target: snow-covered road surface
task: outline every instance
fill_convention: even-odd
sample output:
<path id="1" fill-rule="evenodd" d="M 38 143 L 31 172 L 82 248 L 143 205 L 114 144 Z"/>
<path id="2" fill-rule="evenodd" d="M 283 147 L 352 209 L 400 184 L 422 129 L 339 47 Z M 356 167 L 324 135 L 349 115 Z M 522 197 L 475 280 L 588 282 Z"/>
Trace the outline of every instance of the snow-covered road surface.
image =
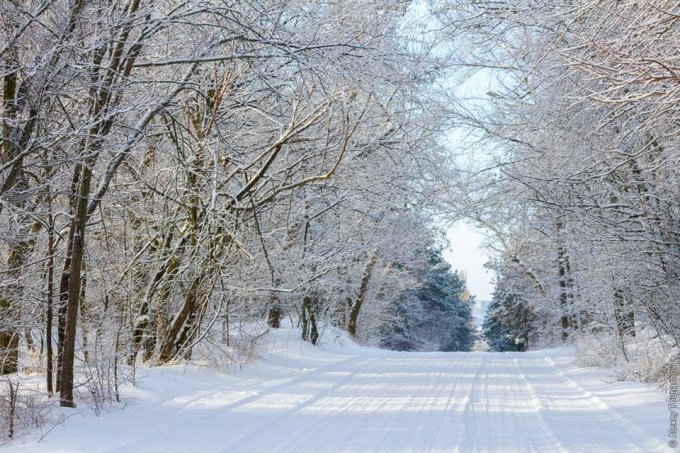
<path id="1" fill-rule="evenodd" d="M 264 356 L 263 360 L 230 376 L 207 370 L 172 368 L 145 370 L 146 377 L 140 388 L 127 390 L 135 399 L 126 408 L 98 417 L 90 415 L 76 416 L 54 430 L 39 444 L 29 436 L 6 449 L 18 452 L 55 451 L 150 452 L 398 452 L 410 451 L 437 452 L 645 452 L 670 451 L 667 446 L 668 411 L 662 393 L 641 384 L 603 381 L 603 372 L 574 366 L 565 351 L 541 351 L 525 353 L 398 353 L 356 348 L 323 352 L 291 339 L 285 347 Z"/>

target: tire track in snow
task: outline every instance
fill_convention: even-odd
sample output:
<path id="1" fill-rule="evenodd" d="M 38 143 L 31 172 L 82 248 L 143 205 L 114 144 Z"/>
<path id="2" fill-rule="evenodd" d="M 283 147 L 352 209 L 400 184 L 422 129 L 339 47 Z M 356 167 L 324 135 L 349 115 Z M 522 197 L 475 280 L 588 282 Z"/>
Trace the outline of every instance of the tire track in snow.
<path id="1" fill-rule="evenodd" d="M 554 452 L 569 452 L 562 443 L 556 436 L 553 430 L 549 426 L 543 414 L 545 409 L 542 401 L 538 396 L 534 388 L 529 381 L 524 370 L 520 367 L 516 358 L 512 359 L 513 366 L 520 377 L 533 404 L 536 409 L 536 413 L 539 423 L 551 445 L 549 451 Z M 543 445 L 539 449 L 534 445 L 537 451 L 547 451 Z"/>
<path id="2" fill-rule="evenodd" d="M 482 371 L 487 365 L 486 355 L 483 355 L 479 365 L 475 371 L 471 385 L 465 401 L 462 417 L 460 443 L 456 446 L 455 451 L 460 452 L 472 451 L 475 441 L 477 424 L 474 406 L 479 400 L 484 384 L 480 385 Z M 484 374 L 484 379 L 488 378 L 487 374 Z"/>
<path id="3" fill-rule="evenodd" d="M 328 364 L 314 369 L 309 373 L 302 373 L 282 383 L 271 386 L 265 386 L 264 389 L 253 394 L 228 404 L 221 406 L 219 410 L 231 410 L 246 405 L 273 395 L 279 393 L 306 381 L 312 376 L 321 375 L 335 370 L 353 362 L 365 359 L 360 356 L 352 356 L 346 359 Z M 185 409 L 201 400 L 210 399 L 212 395 L 216 395 L 219 391 L 214 391 L 203 394 L 196 398 L 193 398 L 181 407 L 180 410 Z M 248 381 L 252 381 L 251 387 L 263 383 L 263 378 L 248 378 Z M 248 387 L 242 382 L 238 382 L 237 386 L 242 387 Z"/>
<path id="4" fill-rule="evenodd" d="M 261 433 L 268 432 L 268 429 L 294 420 L 296 414 L 300 414 L 307 408 L 350 383 L 358 373 L 372 363 L 377 362 L 381 358 L 363 358 L 354 357 L 350 359 L 341 361 L 320 371 L 318 368 L 314 373 L 306 374 L 287 383 L 277 386 L 277 390 L 293 389 L 315 380 L 332 371 L 343 371 L 343 366 L 352 363 L 353 367 L 346 367 L 350 370 L 347 375 L 336 381 L 332 381 L 329 387 L 313 395 L 303 402 L 296 405 L 291 409 L 277 415 L 272 419 L 243 434 L 241 438 L 224 449 L 224 453 L 236 451 L 246 451 L 238 449 L 246 444 L 252 444 L 252 440 L 261 438 Z M 266 440 L 266 444 L 259 447 L 257 451 L 270 451 L 274 452 L 293 451 L 301 451 L 291 447 L 296 438 L 301 438 L 300 434 L 310 432 L 310 426 L 317 426 L 323 423 L 322 417 L 318 417 L 312 425 L 307 425 L 287 433 L 285 438 L 278 441 Z M 360 398 L 350 399 L 349 404 L 340 407 L 341 412 L 348 411 L 361 403 Z M 254 400 L 238 405 L 242 407 L 256 400 Z M 271 394 L 280 392 L 269 392 Z M 360 361 L 359 365 L 355 364 Z"/>
<path id="5" fill-rule="evenodd" d="M 340 386 L 327 393 L 326 398 L 319 398 L 317 402 L 301 409 L 298 413 L 306 413 L 313 409 L 314 422 L 294 431 L 283 439 L 262 451 L 283 452 L 324 451 L 313 443 L 314 439 L 336 433 L 331 445 L 334 451 L 356 451 L 355 437 L 364 427 L 365 419 L 378 420 L 385 414 L 397 414 L 396 418 L 389 424 L 382 426 L 382 436 L 372 436 L 370 451 L 403 451 L 416 442 L 413 433 L 423 434 L 430 423 L 431 411 L 426 410 L 433 406 L 445 385 L 447 374 L 444 370 L 427 375 L 427 382 L 419 381 L 416 393 L 403 393 L 393 386 L 381 385 L 379 389 L 370 390 L 366 388 L 366 375 L 393 375 L 393 368 L 408 376 L 414 365 L 422 366 L 422 362 L 407 358 L 383 357 L 367 363 Z M 357 387 L 363 394 L 350 397 L 339 397 L 343 389 Z M 405 399 L 402 404 L 394 404 L 395 400 Z M 344 405 L 338 405 L 338 400 L 344 400 Z M 369 449 L 369 445 L 363 445 L 362 450 Z M 410 383 L 413 379 L 405 379 Z"/>
<path id="6" fill-rule="evenodd" d="M 229 386 L 220 386 L 210 391 L 200 391 L 184 397 L 176 397 L 170 400 L 158 404 L 158 408 L 165 408 L 177 405 L 174 419 L 179 419 L 183 417 L 195 417 L 190 410 L 197 402 L 204 401 L 219 400 L 224 392 L 233 393 L 233 390 L 245 388 L 249 389 L 263 387 L 259 390 L 249 391 L 249 395 L 226 404 L 222 404 L 210 409 L 217 412 L 228 413 L 243 406 L 248 405 L 295 387 L 307 381 L 311 378 L 341 369 L 347 368 L 349 364 L 366 360 L 366 356 L 352 356 L 313 368 L 309 367 L 310 372 L 296 374 L 284 382 L 274 385 L 267 385 L 266 380 L 260 377 L 248 377 L 230 385 L 235 386 L 229 391 Z M 155 423 L 158 429 L 170 435 L 173 434 L 164 427 L 167 420 L 162 423 Z M 114 449 L 110 452 L 126 451 L 130 448 L 134 449 L 133 445 L 125 445 L 127 447 Z M 287 370 L 287 367 L 279 367 L 283 370 Z M 135 442 L 141 444 L 145 441 Z"/>
<path id="7" fill-rule="evenodd" d="M 541 412 L 542 404 L 517 363 L 511 354 L 498 354 L 489 356 L 485 355 L 473 381 L 463 415 L 463 430 L 460 442 L 457 447 L 457 451 L 464 452 L 492 451 L 555 452 L 563 452 L 567 451 L 549 427 Z"/>
<path id="8" fill-rule="evenodd" d="M 624 384 L 610 386 L 598 380 L 598 376 L 564 361 L 549 351 L 525 353 L 391 353 L 372 350 L 329 356 L 323 351 L 310 350 L 309 356 L 295 357 L 295 361 L 273 360 L 243 378 L 216 376 L 207 380 L 207 373 L 181 375 L 179 379 L 173 370 L 165 377 L 162 369 L 155 373 L 162 391 L 138 403 L 130 412 L 109 414 L 99 419 L 72 419 L 44 443 L 14 444 L 10 451 L 34 453 L 38 451 L 167 452 L 334 452 L 475 452 L 479 451 L 552 453 L 562 451 L 589 453 L 667 451 L 662 432 L 654 434 L 654 427 L 667 423 L 663 398 L 659 393 Z M 640 392 L 635 396 L 623 393 L 630 389 Z M 91 431 L 97 435 L 82 435 Z"/>
<path id="9" fill-rule="evenodd" d="M 477 363 L 444 356 L 422 358 L 410 355 L 402 357 L 383 357 L 363 363 L 357 368 L 353 365 L 352 373 L 341 379 L 339 384 L 327 389 L 315 399 L 299 406 L 258 429 L 266 432 L 268 428 L 277 425 L 280 431 L 287 432 L 284 437 L 256 442 L 242 440 L 231 444 L 228 451 L 237 451 L 246 441 L 250 450 L 278 452 L 324 451 L 322 447 L 315 443 L 316 439 L 326 439 L 328 448 L 332 445 L 333 451 L 357 451 L 356 436 L 360 439 L 366 430 L 373 432 L 369 442 L 360 446 L 361 451 L 444 451 L 450 451 L 449 447 L 456 439 L 456 433 L 448 432 L 444 440 L 441 435 L 444 421 L 457 422 L 468 395 L 468 386 L 459 389 L 461 369 L 478 368 Z M 377 386 L 373 381 L 379 380 L 381 375 L 386 376 L 387 382 Z M 308 415 L 303 422 L 295 421 L 295 415 Z M 456 413 L 454 406 L 460 406 L 461 412 Z M 374 426 L 371 421 L 382 421 Z M 451 429 L 458 424 L 451 423 Z"/>
<path id="10" fill-rule="evenodd" d="M 424 446 L 428 441 L 433 442 L 438 433 L 445 414 L 440 415 L 440 423 L 433 433 L 427 429 L 431 424 L 433 414 L 438 411 L 438 402 L 445 399 L 448 380 L 450 376 L 451 365 L 447 364 L 445 369 L 432 373 L 427 385 L 421 380 L 419 382 L 419 392 L 409 395 L 410 397 L 400 409 L 400 414 L 393 425 L 404 427 L 399 430 L 389 430 L 383 438 L 382 447 L 378 451 L 388 452 L 393 451 L 408 451 L 409 443 L 413 446 L 411 451 L 429 451 Z M 426 363 L 425 371 L 443 362 L 443 358 L 437 357 L 431 357 Z M 419 363 L 409 355 L 408 362 L 409 368 Z M 416 445 L 421 445 L 417 449 Z"/>
<path id="11" fill-rule="evenodd" d="M 452 380 L 450 389 L 446 398 L 444 413 L 439 419 L 439 422 L 434 435 L 429 443 L 428 449 L 432 451 L 441 451 L 436 445 L 452 445 L 456 442 L 459 450 L 464 434 L 463 415 L 468 406 L 470 398 L 471 389 L 482 365 L 483 359 L 480 358 L 479 363 L 470 367 L 475 369 L 468 387 L 458 380 Z M 465 368 L 466 360 L 458 360 L 452 363 L 451 368 L 456 369 Z M 459 428 L 453 432 L 454 428 Z M 452 431 L 446 431 L 447 428 Z"/>
<path id="12" fill-rule="evenodd" d="M 652 436 L 601 398 L 593 393 L 575 380 L 569 377 L 559 365 L 550 356 L 543 356 L 542 361 L 547 364 L 552 373 L 563 381 L 567 387 L 572 389 L 580 397 L 576 401 L 580 402 L 581 406 L 589 409 L 596 408 L 607 414 L 599 416 L 618 428 L 619 436 L 625 438 L 634 447 L 636 451 L 648 453 L 668 451 L 667 445 L 659 440 Z M 643 445 L 639 441 L 646 439 Z"/>
<path id="13" fill-rule="evenodd" d="M 404 439 L 401 435 L 413 429 L 412 412 L 419 404 L 432 389 L 431 385 L 426 385 L 421 381 L 416 394 L 405 394 L 393 386 L 384 384 L 380 386 L 383 396 L 373 394 L 365 395 L 357 400 L 357 404 L 351 407 L 358 409 L 358 413 L 363 414 L 365 418 L 379 420 L 382 415 L 394 413 L 399 415 L 389 424 L 382 424 L 382 436 L 373 436 L 370 451 L 405 451 L 409 440 L 413 442 L 414 438 Z M 361 417 L 331 417 L 330 419 L 337 431 L 346 433 L 343 439 L 338 439 L 333 445 L 334 450 L 351 452 L 356 451 L 357 446 L 352 444 L 357 440 L 352 437 L 364 428 Z M 372 374 L 376 376 L 391 376 L 395 374 L 393 367 L 398 369 L 397 374 L 403 373 L 407 376 L 412 367 L 412 362 L 407 359 L 387 357 L 370 364 L 370 366 L 380 365 Z M 443 380 L 443 373 L 435 373 L 428 377 L 438 382 Z M 422 430 L 423 423 L 418 423 L 418 432 Z M 365 451 L 370 448 L 367 444 L 361 449 Z M 367 366 L 364 372 L 371 371 Z M 395 432 L 394 427 L 402 428 Z M 395 400 L 401 404 L 394 404 Z"/>

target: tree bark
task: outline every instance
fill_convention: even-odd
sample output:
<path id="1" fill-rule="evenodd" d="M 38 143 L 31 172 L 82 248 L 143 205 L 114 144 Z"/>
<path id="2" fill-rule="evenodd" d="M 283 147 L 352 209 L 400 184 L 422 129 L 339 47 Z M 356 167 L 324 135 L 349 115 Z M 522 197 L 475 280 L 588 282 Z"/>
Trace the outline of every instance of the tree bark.
<path id="1" fill-rule="evenodd" d="M 558 262 L 558 271 L 560 294 L 559 292 L 560 311 L 561 309 L 560 322 L 562 328 L 561 337 L 562 341 L 566 341 L 569 335 L 569 331 L 572 326 L 571 318 L 571 283 L 569 257 L 565 248 L 561 242 L 557 246 Z M 558 222 L 556 226 L 558 241 L 562 240 L 559 238 L 562 228 L 562 223 Z"/>
<path id="2" fill-rule="evenodd" d="M 356 336 L 357 323 L 359 314 L 368 292 L 368 287 L 374 267 L 377 262 L 377 255 L 375 251 L 370 253 L 366 265 L 362 278 L 359 291 L 357 298 L 352 306 L 350 311 L 348 324 L 347 328 L 348 332 L 352 337 Z"/>
<path id="3" fill-rule="evenodd" d="M 46 344 L 46 379 L 47 391 L 49 396 L 53 395 L 54 391 L 53 384 L 53 345 L 52 340 L 53 320 L 54 274 L 54 223 L 51 211 L 48 218 L 48 234 L 47 253 L 48 257 L 47 266 L 47 279 L 46 324 L 45 328 Z M 51 196 L 48 189 L 48 197 Z"/>
<path id="4" fill-rule="evenodd" d="M 179 311 L 175 316 L 170 325 L 164 337 L 158 354 L 157 363 L 160 365 L 168 362 L 174 357 L 175 349 L 177 345 L 179 336 L 186 322 L 195 311 L 198 297 L 198 291 L 200 283 L 202 279 L 196 276 L 188 290 L 183 304 Z"/>
<path id="5" fill-rule="evenodd" d="M 85 233 L 87 221 L 87 210 L 91 184 L 92 168 L 91 170 L 92 161 L 88 159 L 81 167 L 81 174 L 76 207 L 71 226 L 72 233 L 71 237 L 72 243 L 72 248 L 69 271 L 68 302 L 67 302 L 62 355 L 61 372 L 60 403 L 61 407 L 75 407 L 73 394 L 74 384 L 74 362 L 77 316 L 81 293 L 81 277 L 85 240 Z"/>
<path id="6" fill-rule="evenodd" d="M 305 341 L 310 341 L 313 345 L 317 344 L 319 336 L 316 317 L 316 314 L 318 306 L 318 301 L 311 296 L 304 296 L 301 313 L 302 327 L 302 339 Z"/>

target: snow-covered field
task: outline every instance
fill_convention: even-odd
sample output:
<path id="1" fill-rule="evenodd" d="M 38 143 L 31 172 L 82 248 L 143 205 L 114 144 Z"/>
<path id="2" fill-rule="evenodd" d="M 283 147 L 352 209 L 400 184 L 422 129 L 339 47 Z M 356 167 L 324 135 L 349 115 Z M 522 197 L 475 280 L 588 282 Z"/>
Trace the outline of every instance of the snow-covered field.
<path id="1" fill-rule="evenodd" d="M 143 378 L 137 387 L 126 388 L 125 396 L 132 399 L 124 410 L 115 410 L 96 418 L 89 410 L 70 418 L 38 443 L 36 435 L 21 438 L 0 451 L 17 452 L 330 452 L 402 451 L 591 452 L 647 452 L 666 451 L 669 416 L 664 394 L 639 383 L 607 382 L 604 372 L 574 366 L 566 351 L 554 350 L 520 353 L 399 353 L 359 347 L 343 339 L 320 349 L 297 340 L 297 332 L 283 329 L 272 336 L 268 352 L 256 363 L 230 375 L 206 369 L 180 367 L 139 370 Z"/>

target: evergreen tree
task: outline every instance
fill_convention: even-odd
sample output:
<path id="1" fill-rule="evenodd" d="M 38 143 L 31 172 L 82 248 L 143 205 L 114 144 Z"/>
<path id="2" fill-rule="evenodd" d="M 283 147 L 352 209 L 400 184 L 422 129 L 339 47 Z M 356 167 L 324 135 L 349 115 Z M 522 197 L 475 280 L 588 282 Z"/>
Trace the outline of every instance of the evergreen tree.
<path id="1" fill-rule="evenodd" d="M 389 305 L 386 315 L 387 321 L 381 325 L 378 332 L 380 339 L 379 343 L 381 348 L 400 351 L 413 351 L 418 349 L 418 345 L 413 332 L 413 318 L 411 310 L 413 300 L 409 299 L 412 293 L 407 291 L 401 294 L 393 303 Z"/>
<path id="2" fill-rule="evenodd" d="M 506 280 L 502 279 L 496 284 L 491 303 L 487 309 L 483 327 L 483 333 L 491 349 L 498 352 L 511 351 L 523 351 L 528 348 L 531 331 L 531 321 L 532 315 L 528 306 L 514 292 Z"/>
<path id="3" fill-rule="evenodd" d="M 443 260 L 440 250 L 432 253 L 426 268 L 414 271 L 420 283 L 418 287 L 407 290 L 392 304 L 390 321 L 381 327 L 381 347 L 400 350 L 422 350 L 465 351 L 470 350 L 475 340 L 474 328 L 471 311 L 470 303 L 462 298 L 465 288 L 465 283 L 456 272 L 451 272 L 451 266 Z"/>

